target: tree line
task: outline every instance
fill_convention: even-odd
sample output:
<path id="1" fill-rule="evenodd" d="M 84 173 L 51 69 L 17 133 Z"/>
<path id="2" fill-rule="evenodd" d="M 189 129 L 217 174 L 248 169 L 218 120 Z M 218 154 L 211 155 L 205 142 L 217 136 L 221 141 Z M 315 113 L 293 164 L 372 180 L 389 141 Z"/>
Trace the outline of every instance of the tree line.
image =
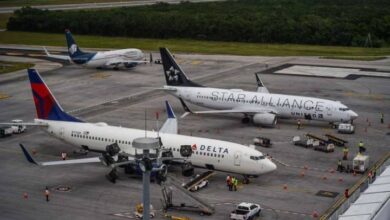
<path id="1" fill-rule="evenodd" d="M 164 3 L 147 6 L 120 8 L 100 10 L 56 11 L 39 10 L 28 7 L 17 10 L 7 23 L 7 29 L 14 31 L 54 32 L 61 33 L 67 28 L 78 34 L 133 37 L 146 38 L 181 38 L 223 41 L 255 42 L 262 43 L 281 43 L 356 46 L 364 46 L 367 42 L 368 35 L 370 35 L 369 44 L 375 47 L 388 46 L 390 41 L 390 6 L 388 0 L 235 0 L 221 2 L 197 3 L 183 2 L 174 6 Z"/>

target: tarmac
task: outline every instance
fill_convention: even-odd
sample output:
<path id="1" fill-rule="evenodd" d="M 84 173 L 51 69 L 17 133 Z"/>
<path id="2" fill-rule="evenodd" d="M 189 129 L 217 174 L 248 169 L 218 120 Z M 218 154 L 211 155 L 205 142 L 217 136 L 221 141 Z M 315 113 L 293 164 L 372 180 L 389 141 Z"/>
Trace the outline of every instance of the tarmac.
<path id="1" fill-rule="evenodd" d="M 380 159 L 383 153 L 389 152 L 390 133 L 390 78 L 365 75 L 349 78 L 340 78 L 329 72 L 322 77 L 276 73 L 286 65 L 290 67 L 296 65 L 345 68 L 364 68 L 380 72 L 390 72 L 390 63 L 386 60 L 369 62 L 323 59 L 316 57 L 257 57 L 186 54 L 176 54 L 177 59 L 186 73 L 192 80 L 207 86 L 223 88 L 237 88 L 256 91 L 254 73 L 260 72 L 262 80 L 270 92 L 318 97 L 341 101 L 360 115 L 354 122 L 357 131 L 354 135 L 339 134 L 325 122 L 303 121 L 303 129 L 297 130 L 295 120 L 279 120 L 276 128 L 265 128 L 241 123 L 241 114 L 199 116 L 191 115 L 179 120 L 179 133 L 183 134 L 231 141 L 248 145 L 253 143 L 253 138 L 258 136 L 269 137 L 273 144 L 271 148 L 256 147 L 258 150 L 273 157 L 278 168 L 275 172 L 252 179 L 249 185 L 240 185 L 237 192 L 229 192 L 225 183 L 226 173 L 218 173 L 210 178 L 209 186 L 194 193 L 215 207 L 216 213 L 211 216 L 201 216 L 197 213 L 176 211 L 167 213 L 194 219 L 227 219 L 237 203 L 252 202 L 260 204 L 264 209 L 258 219 L 311 219 L 314 212 L 321 214 L 348 188 L 352 187 L 362 176 L 343 173 L 333 172 L 342 156 L 342 148 L 337 146 L 334 153 L 326 153 L 295 146 L 291 142 L 293 136 L 311 133 L 321 136 L 330 133 L 349 141 L 350 157 L 357 153 L 357 143 L 363 139 L 372 164 Z M 72 153 L 78 148 L 59 141 L 37 128 L 29 128 L 26 133 L 0 139 L 0 218 L 9 219 L 134 219 L 135 205 L 141 201 L 142 180 L 138 178 L 129 177 L 122 173 L 116 184 L 109 183 L 104 176 L 109 172 L 108 168 L 98 164 L 51 167 L 36 167 L 26 161 L 18 145 L 22 142 L 30 152 L 34 151 L 37 161 L 60 160 L 62 152 L 67 152 L 70 158 L 81 158 L 86 156 Z M 184 112 L 178 100 L 158 89 L 165 84 L 162 65 L 154 64 L 140 65 L 133 69 L 117 71 L 109 70 L 84 69 L 73 65 L 64 64 L 42 72 L 43 78 L 65 110 L 89 122 L 106 122 L 113 125 L 144 129 L 146 111 L 147 130 L 157 129 L 155 111 L 160 113 L 159 126 L 165 121 L 164 101 L 168 99 L 178 117 Z M 5 122 L 15 119 L 22 119 L 27 122 L 33 120 L 35 113 L 30 86 L 25 74 L 21 72 L 8 79 L 0 77 L 0 106 L 0 121 Z M 156 219 L 164 219 L 162 210 L 160 185 L 151 184 L 151 201 L 158 214 Z M 172 168 L 170 173 L 182 182 L 190 180 L 181 175 L 180 168 Z M 177 204 L 189 202 L 174 191 L 173 202 Z M 47 185 L 51 191 L 50 202 L 45 201 L 44 190 Z M 380 112 L 385 113 L 385 124 L 380 124 Z M 192 109 L 197 110 L 202 108 L 190 105 Z M 197 168 L 196 173 L 205 172 Z"/>

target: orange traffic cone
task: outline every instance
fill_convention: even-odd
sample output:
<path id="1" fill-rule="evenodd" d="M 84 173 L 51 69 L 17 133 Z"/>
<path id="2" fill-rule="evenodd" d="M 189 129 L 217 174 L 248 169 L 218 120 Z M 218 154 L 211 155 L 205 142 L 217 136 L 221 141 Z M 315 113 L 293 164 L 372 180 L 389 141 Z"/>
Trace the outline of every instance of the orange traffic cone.
<path id="1" fill-rule="evenodd" d="M 32 154 L 35 155 L 37 153 L 35 149 L 32 149 Z"/>
<path id="2" fill-rule="evenodd" d="M 323 180 L 327 180 L 327 178 L 325 175 L 323 176 L 322 177 Z"/>
<path id="3" fill-rule="evenodd" d="M 305 176 L 305 172 L 303 170 L 300 175 L 302 177 L 304 177 Z"/>
<path id="4" fill-rule="evenodd" d="M 339 177 L 338 181 L 341 182 L 343 181 L 343 178 L 341 177 Z"/>
<path id="5" fill-rule="evenodd" d="M 284 190 L 287 190 L 288 186 L 287 188 L 287 184 L 284 184 L 283 187 Z"/>
<path id="6" fill-rule="evenodd" d="M 25 192 L 23 195 L 24 200 L 25 199 L 28 199 L 28 194 Z"/>

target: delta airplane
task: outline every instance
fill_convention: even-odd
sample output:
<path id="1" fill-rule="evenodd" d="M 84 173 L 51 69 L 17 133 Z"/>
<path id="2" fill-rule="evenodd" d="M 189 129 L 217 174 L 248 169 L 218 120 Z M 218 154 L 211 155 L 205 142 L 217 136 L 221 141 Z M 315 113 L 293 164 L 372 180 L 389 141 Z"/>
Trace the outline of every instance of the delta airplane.
<path id="1" fill-rule="evenodd" d="M 161 128 L 158 132 L 113 126 L 108 125 L 104 122 L 94 123 L 85 122 L 64 112 L 59 104 L 37 71 L 29 68 L 28 73 L 35 104 L 37 117 L 33 123 L 24 123 L 25 125 L 40 126 L 50 135 L 61 140 L 89 151 L 102 153 L 103 157 L 95 157 L 71 160 L 44 162 L 39 165 L 51 165 L 74 164 L 103 162 L 103 164 L 108 165 L 114 160 L 118 162 L 129 160 L 135 157 L 137 153 L 131 142 L 136 138 L 147 136 L 153 138 L 159 138 L 164 149 L 170 151 L 173 157 L 181 160 L 182 167 L 190 167 L 192 170 L 189 175 L 193 173 L 193 167 L 205 168 L 206 169 L 239 174 L 246 178 L 251 177 L 256 177 L 262 174 L 268 173 L 276 169 L 276 165 L 269 159 L 260 152 L 250 147 L 235 143 L 213 139 L 181 135 L 177 134 L 177 120 L 171 107 L 167 101 L 166 104 L 168 118 Z M 190 147 L 190 152 L 192 149 L 192 154 L 189 158 L 181 156 L 181 150 L 183 146 Z M 36 163 L 23 146 L 22 149 L 29 162 Z M 117 144 L 117 149 L 109 147 L 114 144 Z M 107 153 L 114 157 L 107 159 Z"/>
<path id="2" fill-rule="evenodd" d="M 166 84 L 163 89 L 170 94 L 179 98 L 186 112 L 182 117 L 186 116 L 188 113 L 199 114 L 211 114 L 240 113 L 244 114 L 243 123 L 248 123 L 251 121 L 255 124 L 266 126 L 274 126 L 277 122 L 278 118 L 302 119 L 324 121 L 332 123 L 339 122 L 351 122 L 359 116 L 356 113 L 340 102 L 324 99 L 309 97 L 278 94 L 271 94 L 256 74 L 258 88 L 256 92 L 244 91 L 240 89 L 224 89 L 204 87 L 190 80 L 166 48 L 160 48 L 161 57 L 163 65 L 166 80 Z M 193 112 L 186 105 L 184 101 L 187 101 L 196 105 L 208 108 L 215 109 L 215 110 Z"/>
<path id="3" fill-rule="evenodd" d="M 73 38 L 71 33 L 69 30 L 65 30 L 65 34 L 68 48 L 68 52 L 69 56 L 59 55 L 53 55 L 49 53 L 45 47 L 44 48 L 46 55 L 51 58 L 70 61 L 75 64 L 80 65 L 84 67 L 95 68 L 112 68 L 116 70 L 121 67 L 128 68 L 132 68 L 141 63 L 150 63 L 144 60 L 144 55 L 141 50 L 137 49 L 126 49 L 88 53 L 82 52 L 78 46 Z"/>

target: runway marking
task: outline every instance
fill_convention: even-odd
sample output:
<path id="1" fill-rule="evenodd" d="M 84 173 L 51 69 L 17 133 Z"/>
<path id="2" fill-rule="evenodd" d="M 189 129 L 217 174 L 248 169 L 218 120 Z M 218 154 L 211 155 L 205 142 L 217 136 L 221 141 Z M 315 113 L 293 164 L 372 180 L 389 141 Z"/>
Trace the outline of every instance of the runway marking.
<path id="1" fill-rule="evenodd" d="M 33 57 L 41 57 L 44 55 L 42 54 L 27 54 L 28 56 Z"/>
<path id="2" fill-rule="evenodd" d="M 191 62 L 191 64 L 196 65 L 200 64 L 202 62 L 200 61 L 195 60 Z"/>
<path id="3" fill-rule="evenodd" d="M 118 217 L 122 217 L 130 219 L 135 219 L 136 217 L 132 214 L 134 213 L 128 212 L 122 212 L 124 213 L 119 213 L 111 214 Z"/>
<path id="4" fill-rule="evenodd" d="M 12 56 L 16 56 L 25 55 L 23 53 L 9 52 L 8 52 L 4 54 Z"/>
<path id="5" fill-rule="evenodd" d="M 0 92 L 0 100 L 7 99 L 11 97 L 11 96 L 8 95 L 8 94 Z"/>
<path id="6" fill-rule="evenodd" d="M 377 94 L 359 94 L 352 92 L 345 92 L 344 95 L 350 97 L 364 98 L 378 100 L 382 100 L 384 99 L 383 95 Z"/>
<path id="7" fill-rule="evenodd" d="M 107 78 L 111 76 L 111 74 L 109 74 L 102 72 L 98 72 L 100 73 L 97 73 L 93 75 L 89 76 L 92 78 L 99 79 L 103 79 Z"/>

